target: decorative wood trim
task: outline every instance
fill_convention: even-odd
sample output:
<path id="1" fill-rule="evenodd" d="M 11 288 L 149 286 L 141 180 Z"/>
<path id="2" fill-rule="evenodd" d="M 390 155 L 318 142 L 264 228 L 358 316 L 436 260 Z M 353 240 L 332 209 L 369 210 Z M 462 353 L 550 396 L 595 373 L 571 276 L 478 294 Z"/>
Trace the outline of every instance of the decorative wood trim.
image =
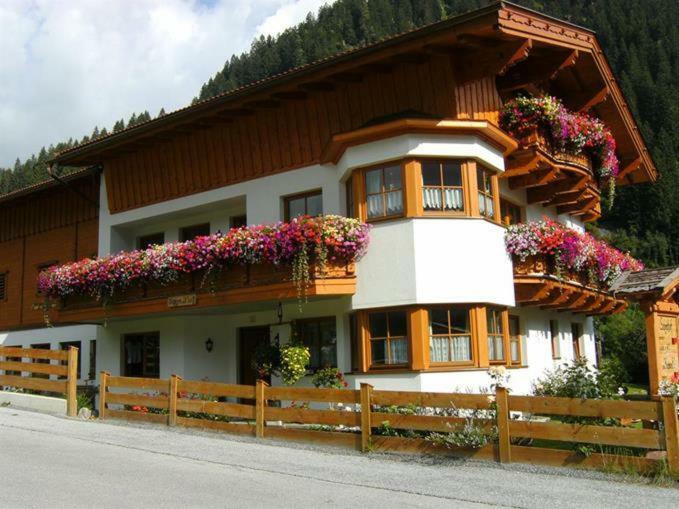
<path id="1" fill-rule="evenodd" d="M 422 185 L 422 176 L 421 161 L 414 159 L 404 161 L 403 166 L 403 174 L 405 217 L 411 218 L 414 217 L 419 217 L 423 215 Z"/>
<path id="2" fill-rule="evenodd" d="M 423 308 L 409 309 L 409 329 L 411 358 L 410 359 L 410 368 L 413 370 L 425 370 L 429 368 L 430 361 L 429 356 L 429 315 L 427 310 Z"/>
<path id="3" fill-rule="evenodd" d="M 465 201 L 465 209 L 470 217 L 480 217 L 478 201 L 477 170 L 477 163 L 473 159 L 463 163 L 462 171 L 463 173 L 463 181 Z"/>

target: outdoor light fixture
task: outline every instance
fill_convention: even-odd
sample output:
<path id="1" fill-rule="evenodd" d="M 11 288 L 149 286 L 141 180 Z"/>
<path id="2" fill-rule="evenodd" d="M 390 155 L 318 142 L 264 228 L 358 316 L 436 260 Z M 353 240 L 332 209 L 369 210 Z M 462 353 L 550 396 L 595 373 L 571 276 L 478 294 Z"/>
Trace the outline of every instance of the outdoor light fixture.
<path id="1" fill-rule="evenodd" d="M 281 324 L 282 324 L 283 316 L 283 311 L 282 304 L 279 300 L 277 307 L 277 313 L 278 323 Z"/>
<path id="2" fill-rule="evenodd" d="M 205 346 L 206 350 L 208 353 L 212 352 L 212 351 L 214 347 L 214 341 L 211 339 L 213 338 L 208 338 L 205 342 Z"/>

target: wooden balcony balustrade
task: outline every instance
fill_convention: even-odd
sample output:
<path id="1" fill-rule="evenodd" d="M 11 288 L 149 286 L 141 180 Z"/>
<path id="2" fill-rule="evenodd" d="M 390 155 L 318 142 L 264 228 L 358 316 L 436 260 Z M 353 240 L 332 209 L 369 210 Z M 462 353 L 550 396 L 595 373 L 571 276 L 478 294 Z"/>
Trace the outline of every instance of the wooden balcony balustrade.
<path id="1" fill-rule="evenodd" d="M 589 315 L 605 315 L 614 314 L 622 311 L 628 306 L 626 301 L 615 297 L 602 285 L 591 282 L 587 273 L 569 271 L 559 274 L 553 262 L 545 256 L 532 256 L 523 261 L 517 258 L 513 259 L 514 267 L 515 302 L 524 306 L 536 306 L 543 309 L 561 312 L 583 313 Z"/>
<path id="2" fill-rule="evenodd" d="M 501 177 L 507 179 L 510 189 L 527 188 L 527 202 L 531 204 L 540 203 L 546 206 L 556 206 L 559 214 L 566 213 L 580 217 L 585 221 L 593 221 L 601 216 L 600 198 L 601 194 L 597 178 L 593 172 L 592 163 L 587 155 L 573 155 L 554 150 L 546 137 L 536 129 L 521 141 L 521 147 L 507 158 L 506 170 Z"/>
<path id="3" fill-rule="evenodd" d="M 164 285 L 158 283 L 133 286 L 108 298 L 105 303 L 91 296 L 73 296 L 62 300 L 52 312 L 52 322 L 95 322 L 110 318 L 140 316 L 171 312 L 183 309 L 204 308 L 251 302 L 276 301 L 297 298 L 299 288 L 292 276 L 292 267 L 288 265 L 257 264 L 253 265 L 239 265 L 209 272 L 202 271 L 182 275 L 174 282 Z M 341 265 L 329 262 L 322 268 L 311 262 L 309 269 L 309 285 L 302 283 L 304 296 L 310 297 L 351 295 L 355 293 L 355 264 Z"/>

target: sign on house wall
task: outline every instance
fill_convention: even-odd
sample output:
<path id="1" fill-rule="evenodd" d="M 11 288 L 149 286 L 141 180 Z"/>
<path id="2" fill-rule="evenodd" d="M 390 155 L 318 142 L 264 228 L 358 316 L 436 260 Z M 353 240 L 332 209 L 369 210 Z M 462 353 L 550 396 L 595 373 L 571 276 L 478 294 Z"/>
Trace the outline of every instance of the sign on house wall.
<path id="1" fill-rule="evenodd" d="M 679 305 L 663 302 L 659 302 L 646 309 L 647 323 L 647 343 L 650 389 L 652 394 L 658 394 L 659 385 L 662 380 L 670 380 L 674 374 L 679 372 Z"/>

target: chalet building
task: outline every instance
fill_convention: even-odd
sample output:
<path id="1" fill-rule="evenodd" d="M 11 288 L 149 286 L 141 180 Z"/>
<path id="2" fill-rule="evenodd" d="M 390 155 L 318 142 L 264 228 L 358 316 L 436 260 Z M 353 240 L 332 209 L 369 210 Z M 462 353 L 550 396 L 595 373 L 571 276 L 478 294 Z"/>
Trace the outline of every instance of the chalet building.
<path id="1" fill-rule="evenodd" d="M 353 387 L 366 381 L 378 388 L 437 391 L 488 386 L 488 367 L 500 365 L 510 368 L 512 390 L 524 393 L 545 370 L 580 355 L 597 362 L 592 316 L 620 311 L 626 304 L 602 287 L 563 277 L 551 266 L 512 259 L 504 245 L 507 225 L 551 218 L 577 231 L 600 216 L 603 185 L 587 159 L 566 157 L 540 142 L 525 144 L 500 126 L 501 108 L 520 93 L 554 95 L 572 112 L 588 111 L 607 125 L 617 142 L 618 186 L 656 180 L 657 172 L 594 33 L 589 30 L 503 2 L 274 76 L 58 154 L 51 169 L 58 176 L 63 168 L 82 168 L 71 176 L 5 196 L 0 200 L 0 341 L 9 346 L 80 342 L 83 381 L 101 370 L 129 376 L 167 377 L 174 372 L 186 378 L 253 384 L 252 355 L 258 342 L 289 339 L 292 329 L 311 348 L 311 368 L 338 366 Z M 36 289 L 37 272 L 51 265 L 230 231 L 234 227 L 289 221 L 300 215 L 337 215 L 357 218 L 371 225 L 368 252 L 353 265 L 329 262 L 324 276 L 312 276 L 301 299 L 288 267 L 253 265 L 228 269 L 215 281 L 195 273 L 166 285 L 144 285 L 116 293 L 105 302 L 86 295 L 68 297 L 46 307 Z M 53 327 L 44 327 L 44 313 Z"/>

